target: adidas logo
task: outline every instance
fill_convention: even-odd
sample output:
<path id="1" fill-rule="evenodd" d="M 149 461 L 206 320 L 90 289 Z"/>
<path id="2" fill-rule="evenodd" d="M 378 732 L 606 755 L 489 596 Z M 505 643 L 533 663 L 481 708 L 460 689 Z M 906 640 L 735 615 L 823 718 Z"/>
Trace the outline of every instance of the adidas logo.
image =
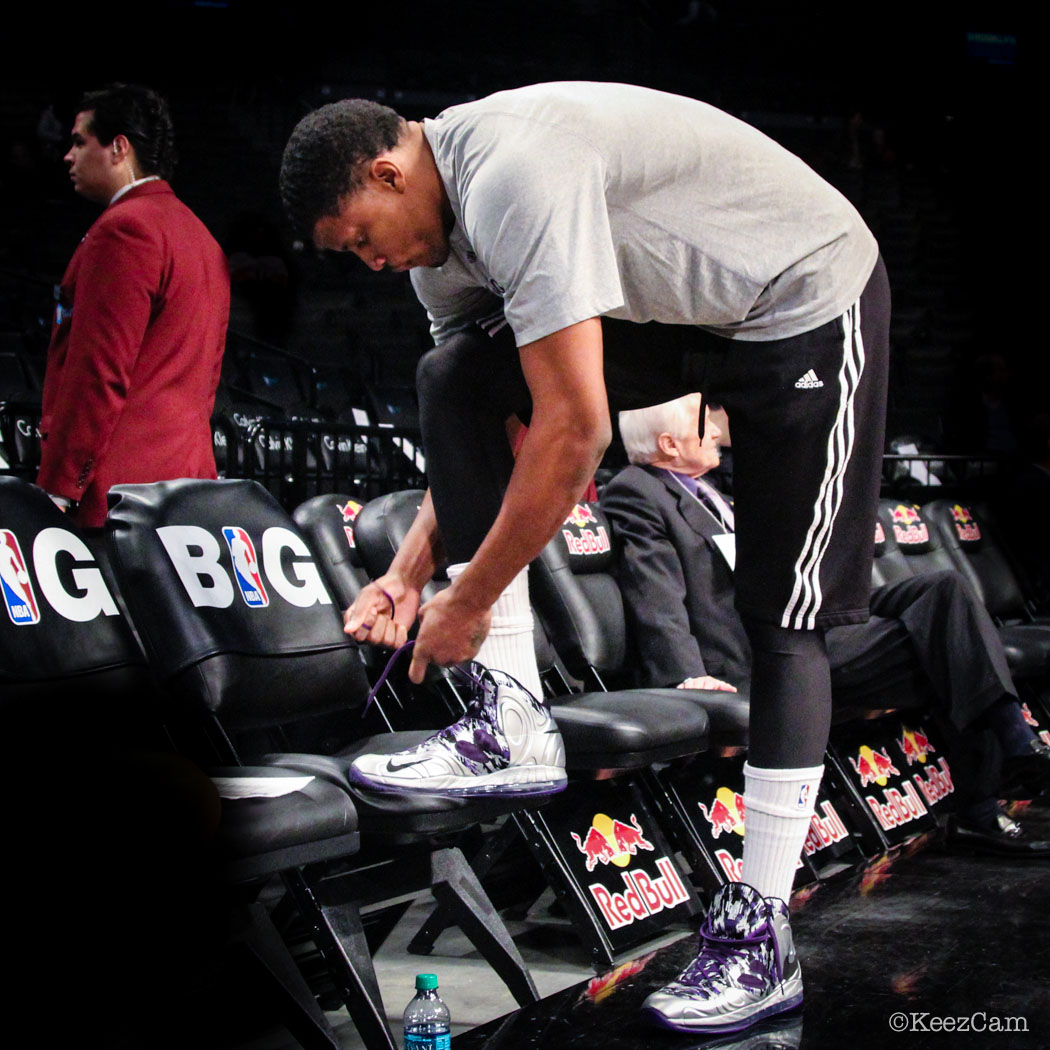
<path id="1" fill-rule="evenodd" d="M 824 384 L 817 376 L 813 369 L 810 369 L 794 383 L 796 389 L 813 389 L 822 388 Z"/>

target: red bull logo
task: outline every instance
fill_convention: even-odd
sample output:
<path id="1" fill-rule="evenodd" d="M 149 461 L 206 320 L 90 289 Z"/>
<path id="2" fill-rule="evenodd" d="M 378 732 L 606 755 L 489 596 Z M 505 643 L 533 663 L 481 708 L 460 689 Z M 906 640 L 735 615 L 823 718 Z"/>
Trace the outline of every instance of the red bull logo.
<path id="1" fill-rule="evenodd" d="M 735 833 L 743 837 L 745 830 L 745 805 L 743 796 L 727 787 L 719 787 L 710 808 L 702 802 L 698 803 L 698 808 L 711 826 L 713 839 L 717 839 L 723 833 Z"/>
<path id="2" fill-rule="evenodd" d="M 37 624 L 40 619 L 39 609 L 24 558 L 16 537 L 10 530 L 0 529 L 0 584 L 8 614 L 13 624 L 20 626 Z"/>
<path id="3" fill-rule="evenodd" d="M 588 504 L 576 504 L 563 525 L 576 527 L 578 533 L 568 528 L 563 528 L 562 532 L 569 555 L 586 556 L 599 554 L 611 551 L 611 544 L 606 528 L 599 524 L 596 530 L 586 527 L 589 523 L 597 525 L 598 519 Z"/>
<path id="4" fill-rule="evenodd" d="M 665 856 L 655 861 L 658 874 L 654 876 L 642 869 L 622 872 L 623 889 L 614 891 L 599 883 L 591 884 L 588 888 L 600 912 L 610 929 L 615 930 L 645 919 L 667 909 L 672 909 L 689 900 L 689 896 L 678 870 L 670 858 Z"/>
<path id="5" fill-rule="evenodd" d="M 589 504 L 576 504 L 566 519 L 564 524 L 569 525 L 574 525 L 578 528 L 583 529 L 587 524 L 597 523 L 597 519 Z"/>
<path id="6" fill-rule="evenodd" d="M 886 541 L 886 535 L 882 523 L 876 519 L 875 528 L 874 542 L 876 546 L 882 546 Z"/>
<path id="7" fill-rule="evenodd" d="M 612 864 L 618 867 L 626 867 L 639 850 L 654 851 L 654 846 L 645 838 L 635 815 L 631 814 L 629 825 L 599 812 L 595 817 L 584 839 L 574 832 L 570 833 L 578 848 L 585 855 L 587 872 L 593 871 L 599 862 L 605 865 Z"/>
<path id="8" fill-rule="evenodd" d="M 981 539 L 980 529 L 970 509 L 959 504 L 954 504 L 951 509 L 954 524 L 958 538 L 960 542 L 973 542 Z"/>
<path id="9" fill-rule="evenodd" d="M 914 730 L 902 725 L 902 736 L 896 740 L 909 766 L 917 763 L 925 764 L 929 753 L 937 750 L 921 730 Z"/>
<path id="10" fill-rule="evenodd" d="M 246 604 L 254 609 L 269 606 L 269 598 L 262 577 L 254 545 L 250 537 L 244 529 L 239 527 L 223 527 L 222 532 L 230 551 L 233 564 L 235 580 Z"/>
<path id="11" fill-rule="evenodd" d="M 899 504 L 891 510 L 894 536 L 898 543 L 904 545 L 913 545 L 928 542 L 929 538 L 928 526 L 922 521 L 916 505 Z"/>
<path id="12" fill-rule="evenodd" d="M 875 784 L 885 788 L 890 776 L 900 776 L 899 771 L 894 765 L 885 748 L 877 752 L 867 745 L 863 745 L 860 749 L 856 758 L 850 756 L 850 761 L 854 770 L 860 778 L 862 788 Z"/>
<path id="13" fill-rule="evenodd" d="M 356 548 L 356 544 L 353 526 L 357 516 L 362 508 L 363 505 L 353 500 L 349 500 L 343 505 L 337 507 L 342 516 L 343 525 L 348 544 L 351 549 Z"/>
<path id="14" fill-rule="evenodd" d="M 848 837 L 849 832 L 831 801 L 827 800 L 821 803 L 820 813 L 814 813 L 803 847 L 803 855 L 810 856 Z"/>

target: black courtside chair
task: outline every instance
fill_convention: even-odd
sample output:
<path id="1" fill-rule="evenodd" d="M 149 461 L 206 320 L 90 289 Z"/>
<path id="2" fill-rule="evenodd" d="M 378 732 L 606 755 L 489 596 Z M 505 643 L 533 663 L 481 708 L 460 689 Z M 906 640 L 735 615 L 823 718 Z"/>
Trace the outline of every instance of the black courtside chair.
<path id="1" fill-rule="evenodd" d="M 45 741 L 50 765 L 62 775 L 41 779 L 37 768 L 31 794 L 22 782 L 8 797 L 21 800 L 5 822 L 14 842 L 17 822 L 28 820 L 47 843 L 47 851 L 78 860 L 82 916 L 106 915 L 104 938 L 129 958 L 151 958 L 150 980 L 164 983 L 172 997 L 190 996 L 177 1013 L 192 1015 L 205 970 L 222 973 L 219 989 L 249 976 L 250 1002 L 275 1012 L 304 1047 L 336 1049 L 339 1042 L 255 894 L 262 879 L 326 858 L 347 856 L 357 850 L 356 815 L 347 794 L 324 783 L 284 783 L 276 794 L 271 769 L 237 769 L 238 790 L 215 769 L 216 780 L 174 750 L 163 724 L 160 690 L 126 616 L 100 533 L 80 530 L 34 485 L 0 476 L 0 543 L 7 615 L 0 619 L 0 688 L 10 759 L 4 767 L 17 781 L 36 746 Z M 72 985 L 124 990 L 131 997 L 139 982 L 125 971 L 120 980 L 108 973 L 105 953 L 96 950 L 90 968 L 73 978 Z M 51 884 L 50 868 L 39 859 L 34 893 Z M 63 831 L 46 817 L 52 805 L 74 822 Z M 177 947 L 182 936 L 195 939 L 192 959 Z M 136 1003 L 123 1002 L 113 1016 L 135 1016 Z M 80 920 L 65 917 L 62 936 L 69 937 Z M 43 928 L 34 932 L 44 942 L 56 935 Z"/>
<path id="2" fill-rule="evenodd" d="M 186 730 L 204 730 L 216 758 L 230 765 L 264 765 L 305 775 L 342 790 L 353 802 L 361 835 L 361 855 L 352 863 L 307 866 L 302 879 L 320 906 L 312 921 L 331 919 L 329 946 L 338 947 L 342 922 L 357 928 L 356 910 L 430 890 L 449 907 L 458 922 L 521 1003 L 537 999 L 535 985 L 503 924 L 464 860 L 455 840 L 475 835 L 478 825 L 517 809 L 542 806 L 546 799 L 451 799 L 371 793 L 349 786 L 349 766 L 358 753 L 401 750 L 420 741 L 427 732 L 354 737 L 370 689 L 357 646 L 343 633 L 341 611 L 319 572 L 316 557 L 292 519 L 263 487 L 251 481 L 179 481 L 147 486 L 120 486 L 113 490 L 107 529 L 114 565 L 145 649 L 176 703 Z M 369 958 L 358 935 L 329 967 L 353 1009 L 379 1008 Z M 333 752 L 321 754 L 296 747 L 310 721 L 343 715 L 345 737 Z M 375 1024 L 372 1039 L 390 1038 L 386 1025 Z"/>

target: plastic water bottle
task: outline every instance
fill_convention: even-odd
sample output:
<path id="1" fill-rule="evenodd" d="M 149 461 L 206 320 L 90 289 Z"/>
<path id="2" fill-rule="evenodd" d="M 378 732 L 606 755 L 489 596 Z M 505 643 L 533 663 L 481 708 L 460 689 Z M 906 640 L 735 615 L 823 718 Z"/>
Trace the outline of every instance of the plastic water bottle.
<path id="1" fill-rule="evenodd" d="M 450 1050 L 450 1014 L 448 1008 L 437 993 L 438 982 L 435 974 L 418 974 L 415 981 L 416 994 L 406 1007 L 403 1018 L 404 1032 L 404 1050 Z"/>

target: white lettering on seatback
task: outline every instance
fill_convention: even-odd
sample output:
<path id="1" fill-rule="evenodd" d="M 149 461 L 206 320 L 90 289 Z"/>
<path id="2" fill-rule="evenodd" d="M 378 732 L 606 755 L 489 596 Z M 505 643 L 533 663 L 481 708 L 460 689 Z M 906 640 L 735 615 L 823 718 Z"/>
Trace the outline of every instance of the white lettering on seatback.
<path id="1" fill-rule="evenodd" d="M 102 614 L 108 616 L 118 615 L 118 609 L 90 550 L 81 538 L 63 529 L 52 527 L 42 530 L 34 540 L 33 549 L 34 569 L 40 589 L 50 605 L 63 617 L 74 622 L 87 622 Z M 72 594 L 62 585 L 57 568 L 57 555 L 62 552 L 70 554 L 78 563 L 86 563 L 72 569 L 72 579 L 82 594 Z"/>
<path id="2" fill-rule="evenodd" d="M 220 563 L 222 548 L 217 538 L 202 527 L 191 525 L 160 526 L 156 531 L 194 607 L 228 608 L 234 600 L 235 592 L 227 571 Z M 300 537 L 287 528 L 273 526 L 264 531 L 261 542 L 263 572 L 275 591 L 287 602 L 297 607 L 305 608 L 315 604 L 331 604 L 332 600 L 325 587 L 309 549 Z M 310 560 L 295 561 L 292 566 L 292 574 L 298 582 L 287 577 L 281 562 L 281 554 L 286 547 L 297 557 Z"/>
<path id="3" fill-rule="evenodd" d="M 303 608 L 316 604 L 331 604 L 331 599 L 326 590 L 308 547 L 300 537 L 290 530 L 274 526 L 265 531 L 262 538 L 262 561 L 264 571 L 276 592 L 292 605 Z M 310 560 L 293 562 L 291 570 L 300 583 L 295 585 L 284 573 L 281 562 L 281 553 L 287 547 L 294 555 Z"/>
<path id="4" fill-rule="evenodd" d="M 227 608 L 234 600 L 233 585 L 219 561 L 221 550 L 218 540 L 202 527 L 190 525 L 160 526 L 156 531 L 190 599 L 195 607 Z M 190 553 L 194 548 L 200 553 Z"/>

